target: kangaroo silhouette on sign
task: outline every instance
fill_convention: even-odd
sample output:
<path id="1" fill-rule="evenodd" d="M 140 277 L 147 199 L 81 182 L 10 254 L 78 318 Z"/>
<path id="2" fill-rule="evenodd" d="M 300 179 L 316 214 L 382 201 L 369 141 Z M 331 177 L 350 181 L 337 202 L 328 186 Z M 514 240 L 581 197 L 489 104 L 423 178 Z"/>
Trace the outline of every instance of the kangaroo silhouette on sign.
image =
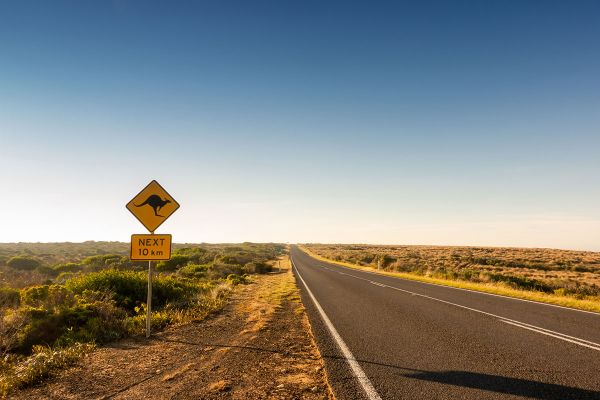
<path id="1" fill-rule="evenodd" d="M 148 205 L 153 208 L 155 215 L 162 218 L 166 218 L 163 216 L 158 214 L 158 213 L 162 207 L 171 202 L 169 199 L 162 200 L 161 197 L 155 194 L 152 194 L 142 203 L 138 205 L 133 204 L 137 207 L 141 207 L 145 205 Z"/>

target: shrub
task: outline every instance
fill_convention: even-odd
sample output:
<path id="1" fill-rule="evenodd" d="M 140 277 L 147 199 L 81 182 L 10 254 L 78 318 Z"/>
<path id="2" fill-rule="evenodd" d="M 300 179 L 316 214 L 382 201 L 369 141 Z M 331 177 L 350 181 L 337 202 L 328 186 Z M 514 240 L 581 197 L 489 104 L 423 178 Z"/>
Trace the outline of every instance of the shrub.
<path id="1" fill-rule="evenodd" d="M 128 330 L 132 334 L 144 334 L 146 327 L 146 318 L 147 308 L 145 304 L 141 304 L 139 307 L 135 307 L 135 315 L 127 318 L 125 322 Z M 151 326 L 155 329 L 160 329 L 173 322 L 172 314 L 164 311 L 152 311 L 150 318 L 151 318 Z"/>
<path id="2" fill-rule="evenodd" d="M 147 294 L 147 274 L 143 272 L 111 270 L 111 269 L 72 278 L 65 285 L 76 294 L 82 294 L 85 290 L 99 292 L 112 292 L 117 305 L 126 309 L 131 313 L 137 305 L 146 302 Z M 160 307 L 165 305 L 169 302 L 184 302 L 200 288 L 194 283 L 172 277 L 166 277 L 156 276 L 153 281 L 153 292 L 152 300 L 154 306 Z"/>
<path id="3" fill-rule="evenodd" d="M 9 259 L 6 263 L 9 267 L 20 270 L 34 270 L 40 266 L 41 266 L 41 262 L 37 259 L 31 257 L 23 256 L 16 256 Z"/>
<path id="4" fill-rule="evenodd" d="M 179 305 L 185 305 L 197 292 L 202 290 L 202 286 L 192 281 L 174 277 L 173 276 L 165 277 L 157 276 L 153 283 L 153 305 L 160 307 L 164 306 L 168 303 Z"/>
<path id="5" fill-rule="evenodd" d="M 38 267 L 34 270 L 38 273 L 44 275 L 48 277 L 56 277 L 58 274 L 54 269 L 48 266 L 42 265 Z"/>
<path id="6" fill-rule="evenodd" d="M 233 264 L 227 264 L 215 263 L 209 270 L 207 275 L 211 279 L 217 279 L 224 278 L 231 274 L 241 275 L 245 272 L 242 266 Z"/>
<path id="7" fill-rule="evenodd" d="M 250 258 L 241 254 L 231 254 L 229 255 L 225 255 L 220 257 L 219 261 L 226 264 L 232 264 L 243 265 L 251 260 L 250 259 Z"/>
<path id="8" fill-rule="evenodd" d="M 226 280 L 232 284 L 232 285 L 245 284 L 249 283 L 248 277 L 249 276 L 245 274 L 241 276 L 235 274 L 231 274 L 227 276 Z"/>
<path id="9" fill-rule="evenodd" d="M 190 260 L 188 256 L 182 255 L 173 255 L 170 260 L 162 261 L 157 264 L 156 269 L 158 271 L 174 271 L 186 265 Z"/>
<path id="10" fill-rule="evenodd" d="M 126 328 L 123 322 L 126 317 L 125 310 L 118 308 L 114 300 L 110 299 L 110 295 L 98 292 L 85 292 L 80 296 L 75 297 L 70 291 L 70 298 L 63 302 L 58 301 L 53 293 L 61 292 L 50 286 L 48 290 L 48 294 L 44 304 L 39 299 L 44 291 L 40 287 L 35 296 L 37 307 L 27 305 L 19 309 L 17 313 L 22 317 L 25 322 L 18 333 L 18 340 L 13 347 L 17 352 L 28 354 L 35 345 L 43 344 L 50 346 L 65 346 L 80 342 L 105 342 L 122 337 L 126 332 Z"/>
<path id="11" fill-rule="evenodd" d="M 36 286 L 22 289 L 20 293 L 20 301 L 21 305 L 39 308 L 50 309 L 74 305 L 76 301 L 73 293 L 63 286 L 57 285 L 44 285 L 42 286 Z"/>
<path id="12" fill-rule="evenodd" d="M 554 290 L 554 294 L 558 296 L 565 296 L 566 294 L 566 289 L 564 288 L 559 288 Z"/>
<path id="13" fill-rule="evenodd" d="M 23 329 L 27 324 L 27 320 L 23 314 L 15 310 L 11 310 L 3 313 L 4 315 L 0 317 L 0 361 L 2 360 L 2 356 L 6 357 L 12 351 L 17 347 L 20 339 L 20 335 Z M 2 371 L 0 367 L 0 377 Z"/>
<path id="14" fill-rule="evenodd" d="M 174 254 L 174 256 L 184 256 L 188 258 L 188 263 L 199 264 L 207 264 L 213 262 L 217 253 L 215 253 L 206 249 L 196 247 L 194 248 L 186 248 L 178 249 Z"/>
<path id="15" fill-rule="evenodd" d="M 194 277 L 201 277 L 205 276 L 207 271 L 210 269 L 210 265 L 206 264 L 201 265 L 195 264 L 189 264 L 179 269 L 179 273 L 185 276 Z"/>
<path id="16" fill-rule="evenodd" d="M 99 255 L 87 257 L 82 261 L 83 264 L 92 266 L 93 267 L 101 267 L 111 265 L 115 263 L 120 263 L 122 256 L 114 254 L 107 254 L 105 255 Z"/>
<path id="17" fill-rule="evenodd" d="M 79 264 L 75 263 L 68 263 L 64 264 L 59 264 L 51 268 L 57 273 L 57 275 L 64 272 L 69 272 L 73 273 L 81 271 L 83 268 L 83 266 Z"/>
<path id="18" fill-rule="evenodd" d="M 19 292 L 18 290 L 6 287 L 0 287 L 0 310 L 4 308 L 16 308 L 19 306 L 20 298 Z"/>
<path id="19" fill-rule="evenodd" d="M 94 346 L 89 344 L 78 344 L 67 348 L 54 350 L 45 346 L 36 346 L 32 355 L 23 361 L 17 362 L 4 361 L 2 364 L 3 374 L 0 374 L 0 396 L 6 396 L 18 388 L 35 383 L 39 381 L 57 370 L 62 369 L 74 364 L 85 354 L 93 350 Z"/>
<path id="20" fill-rule="evenodd" d="M 243 268 L 244 273 L 251 273 L 249 274 L 255 273 L 262 274 L 266 273 L 271 272 L 273 268 L 272 265 L 270 265 L 264 262 L 257 262 L 253 261 L 253 262 L 246 263 Z"/>
<path id="21" fill-rule="evenodd" d="M 103 271 L 92 273 L 86 275 L 75 277 L 67 281 L 65 286 L 77 294 L 81 294 L 86 291 L 101 292 L 112 292 L 116 301 L 118 306 L 123 307 L 131 311 L 139 303 L 145 301 L 147 290 L 147 279 L 144 273 L 129 271 L 103 270 Z"/>
<path id="22" fill-rule="evenodd" d="M 115 301 L 111 299 L 106 295 L 98 292 L 86 292 L 79 300 L 82 302 L 81 307 L 89 312 L 88 316 L 80 325 L 68 327 L 65 333 L 58 338 L 56 344 L 60 346 L 65 346 L 80 342 L 103 343 L 116 340 L 126 335 L 128 331 L 124 321 L 127 316 L 125 310 L 117 307 Z"/>
<path id="23" fill-rule="evenodd" d="M 39 308 L 26 307 L 20 310 L 28 322 L 19 335 L 19 341 L 16 350 L 22 353 L 29 353 L 35 345 L 43 344 L 48 346 L 53 344 L 62 336 L 70 330 L 76 329 L 80 326 L 84 325 L 86 320 L 92 315 L 92 311 L 84 307 L 78 307 L 72 308 L 66 307 L 55 310 L 46 310 Z"/>
<path id="24" fill-rule="evenodd" d="M 65 272 L 61 273 L 56 277 L 54 281 L 58 284 L 63 284 L 67 281 L 75 276 L 75 274 L 71 272 Z"/>

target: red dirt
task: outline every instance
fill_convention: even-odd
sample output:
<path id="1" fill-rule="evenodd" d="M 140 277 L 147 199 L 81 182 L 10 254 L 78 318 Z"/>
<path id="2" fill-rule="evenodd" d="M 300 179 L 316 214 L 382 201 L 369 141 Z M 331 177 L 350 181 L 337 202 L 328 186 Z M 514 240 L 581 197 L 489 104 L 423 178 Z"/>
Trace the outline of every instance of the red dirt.
<path id="1" fill-rule="evenodd" d="M 19 399 L 41 398 L 52 399 L 332 399 L 323 368 L 323 362 L 313 341 L 307 319 L 300 302 L 290 269 L 282 273 L 255 277 L 253 284 L 238 286 L 227 306 L 218 314 L 202 321 L 171 328 L 148 339 L 136 338 L 121 341 L 99 349 L 89 355 L 77 366 L 63 372 L 43 385 L 21 391 L 13 397 Z"/>

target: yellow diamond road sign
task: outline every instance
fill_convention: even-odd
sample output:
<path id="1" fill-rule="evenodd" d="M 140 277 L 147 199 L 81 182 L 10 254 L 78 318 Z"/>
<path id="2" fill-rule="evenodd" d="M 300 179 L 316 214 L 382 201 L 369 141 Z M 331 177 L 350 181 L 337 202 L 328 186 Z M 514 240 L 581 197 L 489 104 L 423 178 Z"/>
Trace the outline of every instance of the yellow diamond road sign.
<path id="1" fill-rule="evenodd" d="M 152 234 L 170 215 L 172 215 L 180 206 L 157 181 L 153 180 L 125 206 Z"/>

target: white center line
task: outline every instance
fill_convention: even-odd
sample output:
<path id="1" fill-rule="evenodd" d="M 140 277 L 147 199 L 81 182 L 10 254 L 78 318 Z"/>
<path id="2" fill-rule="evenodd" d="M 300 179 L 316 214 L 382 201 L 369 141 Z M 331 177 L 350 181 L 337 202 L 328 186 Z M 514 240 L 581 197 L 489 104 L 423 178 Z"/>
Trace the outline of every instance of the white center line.
<path id="1" fill-rule="evenodd" d="M 589 342 L 584 340 L 576 338 L 572 339 L 568 339 L 568 335 L 561 334 L 557 332 L 550 331 L 542 328 L 540 329 L 536 329 L 532 327 L 527 326 L 524 324 L 520 324 L 504 319 L 500 319 L 501 322 L 539 333 L 545 335 L 549 336 L 565 341 L 569 342 L 595 350 L 600 352 L 600 347 L 598 344 L 592 345 L 581 342 Z M 593 343 L 592 341 L 588 343 Z"/>
<path id="2" fill-rule="evenodd" d="M 600 351 L 600 344 L 547 329 L 491 313 L 433 297 L 418 293 L 388 285 L 377 282 L 351 274 L 345 273 L 346 276 L 365 281 L 378 286 L 392 289 L 410 294 L 413 296 L 417 296 L 425 298 L 450 305 L 486 315 L 496 318 L 502 322 L 524 329 L 562 340 L 571 343 L 594 350 Z M 333 269 L 326 267 L 321 267 L 328 270 L 338 272 Z"/>
<path id="3" fill-rule="evenodd" d="M 384 277 L 393 278 L 404 281 L 416 282 L 425 285 L 441 287 L 443 288 L 461 291 L 471 292 L 475 294 L 502 298 L 515 301 L 531 303 L 543 306 L 558 308 L 580 313 L 584 313 L 593 315 L 600 316 L 599 312 L 585 310 L 563 306 L 556 304 L 548 303 L 532 300 L 525 299 L 487 292 L 464 288 L 455 287 L 431 282 L 417 281 L 377 272 L 365 270 L 360 270 L 361 273 L 371 274 L 380 277 Z M 357 270 L 350 267 L 340 265 L 336 265 L 336 267 L 351 270 Z M 340 274 L 346 275 L 344 272 L 335 271 Z M 322 263 L 327 263 L 324 261 L 316 260 Z M 321 266 L 324 268 L 329 269 L 329 268 Z M 331 265 L 333 264 L 329 263 L 327 264 Z"/>

